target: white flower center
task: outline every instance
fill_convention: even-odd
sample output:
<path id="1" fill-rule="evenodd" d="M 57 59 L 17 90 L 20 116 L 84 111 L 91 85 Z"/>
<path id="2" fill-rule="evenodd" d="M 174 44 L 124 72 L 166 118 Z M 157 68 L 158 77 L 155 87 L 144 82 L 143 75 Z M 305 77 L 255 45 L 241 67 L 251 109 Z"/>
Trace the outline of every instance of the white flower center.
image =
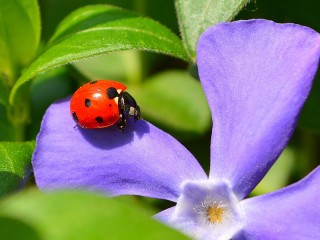
<path id="1" fill-rule="evenodd" d="M 217 183 L 209 180 L 207 181 L 190 181 L 184 183 L 182 193 L 179 197 L 175 211 L 172 218 L 172 224 L 182 231 L 190 235 L 196 239 L 206 240 L 217 239 L 231 239 L 242 227 L 241 213 L 237 199 L 226 182 L 221 182 Z"/>

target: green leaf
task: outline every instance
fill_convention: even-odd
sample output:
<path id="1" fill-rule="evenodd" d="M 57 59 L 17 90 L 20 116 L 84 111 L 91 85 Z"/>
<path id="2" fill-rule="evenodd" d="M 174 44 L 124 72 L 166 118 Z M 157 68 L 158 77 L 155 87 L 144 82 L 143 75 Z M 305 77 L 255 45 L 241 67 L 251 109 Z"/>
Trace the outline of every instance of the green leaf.
<path id="1" fill-rule="evenodd" d="M 180 30 L 185 47 L 188 53 L 189 57 L 195 60 L 196 50 L 196 45 L 199 37 L 207 28 L 220 22 L 224 22 L 232 20 L 239 11 L 246 5 L 249 0 L 223 0 L 225 1 L 217 0 L 175 0 L 176 7 L 180 28 Z"/>
<path id="2" fill-rule="evenodd" d="M 72 13 L 62 21 L 53 37 L 49 46 L 31 65 L 24 73 L 15 85 L 11 93 L 10 102 L 13 103 L 16 93 L 20 86 L 38 74 L 45 71 L 61 66 L 65 64 L 94 56 L 112 52 L 133 49 L 138 49 L 162 53 L 177 57 L 186 60 L 188 59 L 180 39 L 167 28 L 159 23 L 149 19 L 119 8 L 106 5 L 95 5 L 81 8 Z"/>
<path id="3" fill-rule="evenodd" d="M 133 240 L 158 240 L 169 239 L 184 240 L 189 238 L 151 218 L 151 216 L 131 202 L 118 201 L 120 199 L 107 198 L 96 194 L 92 194 L 81 192 L 64 192 L 47 194 L 47 195 L 33 190 L 12 197 L 2 202 L 0 210 L 0 239 L 13 239 L 36 240 L 40 239 L 53 240 L 84 240 L 93 239 L 98 240 L 102 239 Z M 6 231 L 2 232 L 7 228 L 11 228 L 11 232 Z M 27 234 L 22 235 L 20 229 Z M 1 235 L 7 232 L 7 236 Z"/>
<path id="4" fill-rule="evenodd" d="M 30 173 L 31 169 L 31 158 L 34 147 L 34 142 L 0 142 L 0 196 L 10 192 L 16 190 L 23 185 Z"/>
<path id="5" fill-rule="evenodd" d="M 142 112 L 142 117 L 158 124 L 165 128 L 186 134 L 202 134 L 209 128 L 211 121 L 209 108 L 202 88 L 200 82 L 191 77 L 187 72 L 175 70 L 177 71 L 169 71 L 158 74 L 145 82 L 139 89 L 129 88 L 132 94 L 138 102 Z"/>
<path id="6" fill-rule="evenodd" d="M 63 19 L 72 12 L 78 8 L 82 7 L 89 4 L 104 4 L 117 5 L 124 8 L 128 9 L 132 2 L 127 0 L 83 0 L 69 1 L 63 0 L 41 0 L 39 2 L 41 10 L 42 28 L 42 36 L 46 41 L 49 40 L 52 35 L 56 29 L 57 26 L 61 21 Z M 126 5 L 121 4 L 123 1 Z M 119 1 L 121 5 L 118 5 Z"/>
<path id="7" fill-rule="evenodd" d="M 22 67 L 28 64 L 33 57 L 37 50 L 40 38 L 40 17 L 38 5 L 36 0 L 0 0 L 0 73 L 8 80 L 9 84 L 12 84 Z"/>

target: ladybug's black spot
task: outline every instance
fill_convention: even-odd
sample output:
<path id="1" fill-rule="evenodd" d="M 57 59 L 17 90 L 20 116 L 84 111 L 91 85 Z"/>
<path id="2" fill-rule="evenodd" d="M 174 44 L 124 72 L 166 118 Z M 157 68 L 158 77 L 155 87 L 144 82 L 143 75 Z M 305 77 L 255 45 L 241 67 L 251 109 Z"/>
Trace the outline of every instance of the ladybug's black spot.
<path id="1" fill-rule="evenodd" d="M 90 107 L 91 105 L 91 100 L 89 99 L 85 99 L 85 105 L 86 107 Z"/>
<path id="2" fill-rule="evenodd" d="M 99 116 L 95 118 L 96 122 L 98 123 L 102 123 L 103 122 L 103 118 Z"/>
<path id="3" fill-rule="evenodd" d="M 109 107 L 112 107 L 112 104 L 109 104 Z"/>
<path id="4" fill-rule="evenodd" d="M 108 88 L 106 92 L 107 92 L 107 95 L 109 99 L 113 99 L 119 95 L 117 91 L 114 87 L 109 87 L 111 88 Z"/>
<path id="5" fill-rule="evenodd" d="M 78 118 L 75 112 L 72 112 L 73 119 L 77 122 L 78 122 Z"/>
<path id="6" fill-rule="evenodd" d="M 93 81 L 88 82 L 91 84 L 93 84 L 97 83 L 97 80 Z"/>

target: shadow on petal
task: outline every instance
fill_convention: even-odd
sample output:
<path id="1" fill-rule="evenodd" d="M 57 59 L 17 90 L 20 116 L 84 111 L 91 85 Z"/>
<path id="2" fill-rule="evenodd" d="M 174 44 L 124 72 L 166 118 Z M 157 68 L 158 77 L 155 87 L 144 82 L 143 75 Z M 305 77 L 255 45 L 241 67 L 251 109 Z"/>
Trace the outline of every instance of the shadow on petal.
<path id="1" fill-rule="evenodd" d="M 145 121 L 141 120 L 135 123 L 131 118 L 124 132 L 122 132 L 115 126 L 107 128 L 95 129 L 89 129 L 75 128 L 75 130 L 80 132 L 84 139 L 93 146 L 104 150 L 108 150 L 120 147 L 125 145 L 133 141 L 134 137 L 134 132 L 141 139 L 145 133 L 149 133 L 150 130 L 148 125 Z"/>
<path id="2" fill-rule="evenodd" d="M 41 190 L 72 189 L 88 189 L 113 195 L 132 194 L 165 199 L 175 201 L 179 195 L 181 183 L 186 179 L 207 179 L 206 174 L 191 153 L 186 149 L 174 138 L 146 121 L 140 120 L 135 123 L 134 119 L 130 119 L 124 133 L 115 126 L 103 129 L 83 129 L 79 127 L 74 128 L 75 123 L 70 114 L 69 101 L 67 99 L 53 104 L 48 108 L 43 119 L 32 161 L 36 184 Z"/>

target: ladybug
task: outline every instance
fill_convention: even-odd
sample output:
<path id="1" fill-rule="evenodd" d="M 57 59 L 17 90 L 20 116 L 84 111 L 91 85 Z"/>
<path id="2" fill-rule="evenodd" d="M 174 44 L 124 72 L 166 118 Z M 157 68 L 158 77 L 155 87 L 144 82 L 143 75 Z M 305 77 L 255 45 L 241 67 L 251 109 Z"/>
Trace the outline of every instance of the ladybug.
<path id="1" fill-rule="evenodd" d="M 141 119 L 140 113 L 140 109 L 135 100 L 126 90 L 126 86 L 121 83 L 109 80 L 98 80 L 89 82 L 80 87 L 72 96 L 70 104 L 70 112 L 77 125 L 83 128 L 105 128 L 113 125 L 117 123 L 119 129 L 123 131 L 125 128 L 129 117 L 134 117 L 135 121 Z"/>

